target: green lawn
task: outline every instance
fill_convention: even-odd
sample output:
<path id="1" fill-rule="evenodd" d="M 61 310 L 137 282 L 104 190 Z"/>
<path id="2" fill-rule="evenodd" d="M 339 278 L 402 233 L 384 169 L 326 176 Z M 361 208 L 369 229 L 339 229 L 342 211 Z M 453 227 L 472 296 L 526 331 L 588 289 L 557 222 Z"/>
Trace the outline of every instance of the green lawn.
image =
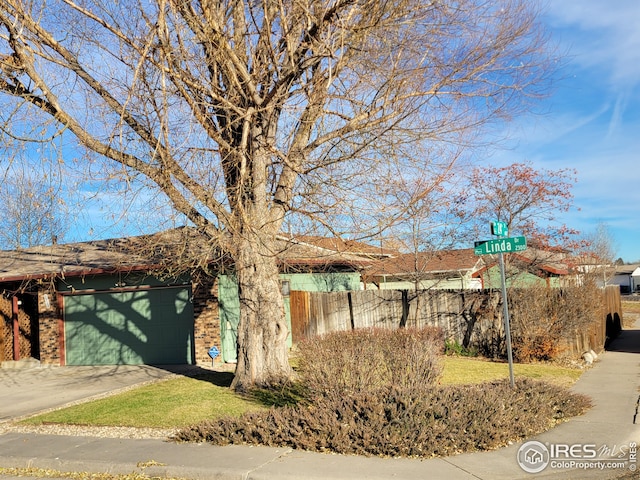
<path id="1" fill-rule="evenodd" d="M 230 373 L 213 372 L 196 378 L 183 377 L 162 381 L 130 390 L 120 394 L 58 410 L 24 420 L 27 424 L 58 423 L 85 425 L 96 425 L 165 428 L 174 428 L 194 424 L 208 418 L 213 418 L 229 415 L 240 415 L 246 411 L 266 407 L 256 400 L 246 399 L 234 393 L 228 388 L 234 375 Z"/>
<path id="2" fill-rule="evenodd" d="M 265 403 L 279 401 L 276 397 L 267 398 L 263 396 L 262 401 L 237 395 L 228 389 L 232 378 L 232 373 L 213 372 L 197 378 L 182 377 L 158 382 L 102 399 L 62 409 L 27 419 L 22 423 L 35 424 L 49 423 L 166 428 L 177 428 L 228 415 L 240 415 L 246 411 L 266 408 Z M 477 383 L 508 377 L 508 364 L 466 357 L 444 357 L 444 371 L 441 384 L 454 384 Z M 515 365 L 515 375 L 546 380 L 566 386 L 570 385 L 580 376 L 580 370 L 544 364 Z"/>
<path id="3" fill-rule="evenodd" d="M 449 356 L 444 358 L 444 372 L 441 380 L 441 384 L 458 384 L 479 383 L 509 377 L 509 368 L 507 362 L 494 362 L 485 359 L 453 356 Z M 582 372 L 580 369 L 570 368 L 549 364 L 514 364 L 514 376 L 544 380 L 564 386 L 570 386 L 578 379 Z"/>

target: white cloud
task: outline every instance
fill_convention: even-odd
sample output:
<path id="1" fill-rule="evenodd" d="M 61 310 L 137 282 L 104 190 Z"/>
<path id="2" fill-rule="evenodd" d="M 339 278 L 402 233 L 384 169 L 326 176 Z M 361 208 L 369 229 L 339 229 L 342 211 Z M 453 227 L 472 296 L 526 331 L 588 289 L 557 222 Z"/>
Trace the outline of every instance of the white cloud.
<path id="1" fill-rule="evenodd" d="M 551 24 L 560 32 L 560 40 L 569 50 L 574 62 L 588 69 L 598 68 L 613 88 L 630 89 L 640 82 L 640 30 L 637 23 L 640 18 L 640 3 L 636 0 L 617 0 L 613 2 L 606 2 L 602 0 L 550 0 L 548 11 Z"/>

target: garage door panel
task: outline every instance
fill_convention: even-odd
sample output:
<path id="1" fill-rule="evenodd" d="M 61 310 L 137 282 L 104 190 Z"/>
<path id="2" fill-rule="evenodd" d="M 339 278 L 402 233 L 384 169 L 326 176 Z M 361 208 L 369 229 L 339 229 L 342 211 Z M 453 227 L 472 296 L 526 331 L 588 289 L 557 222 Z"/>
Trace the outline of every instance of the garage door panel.
<path id="1" fill-rule="evenodd" d="M 190 301 L 190 290 L 186 288 L 172 288 L 122 292 L 96 293 L 70 296 L 65 298 L 65 340 L 67 365 L 154 364 L 181 364 L 192 363 L 193 335 L 193 310 Z"/>

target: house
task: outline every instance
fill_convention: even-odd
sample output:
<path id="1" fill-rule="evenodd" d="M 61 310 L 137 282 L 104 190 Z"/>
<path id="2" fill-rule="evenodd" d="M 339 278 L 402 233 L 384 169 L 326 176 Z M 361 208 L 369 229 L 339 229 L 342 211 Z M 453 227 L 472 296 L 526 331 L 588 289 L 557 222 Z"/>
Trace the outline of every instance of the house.
<path id="1" fill-rule="evenodd" d="M 555 287 L 556 288 L 564 286 L 573 275 L 566 254 L 558 251 L 529 248 L 520 252 L 505 255 L 505 269 L 506 285 L 510 287 L 518 287 L 523 288 L 535 286 Z M 498 257 L 495 255 L 482 256 L 486 264 L 471 275 L 481 281 L 481 288 L 490 289 L 501 289 L 502 281 Z"/>
<path id="2" fill-rule="evenodd" d="M 459 290 L 496 289 L 501 287 L 501 277 L 497 255 L 476 255 L 471 248 L 402 254 L 384 259 L 364 270 L 363 277 L 365 288 L 390 289 L 454 289 Z M 530 248 L 524 251 L 505 255 L 508 286 L 524 286 L 543 285 L 559 288 L 570 276 L 571 272 L 564 253 Z"/>
<path id="3" fill-rule="evenodd" d="M 620 287 L 621 293 L 628 294 L 640 292 L 640 264 L 624 264 L 622 265 L 616 265 L 613 275 L 606 282 L 607 285 L 616 285 Z"/>
<path id="4" fill-rule="evenodd" d="M 585 277 L 589 277 L 595 281 L 598 287 L 603 288 L 611 284 L 610 281 L 615 275 L 616 266 L 609 261 L 593 253 L 580 253 L 576 255 L 568 257 L 567 261 L 575 275 L 576 285 L 582 285 Z"/>
<path id="5" fill-rule="evenodd" d="M 189 272 L 179 271 L 172 273 L 167 260 L 175 258 L 183 245 L 189 243 L 191 234 L 186 230 L 177 229 L 159 234 L 128 238 L 36 247 L 14 251 L 0 251 L 0 360 L 16 360 L 31 356 L 47 364 L 75 365 L 116 364 L 190 364 L 203 357 L 216 335 L 212 329 L 217 313 L 202 285 L 194 283 Z"/>
<path id="6" fill-rule="evenodd" d="M 223 358 L 233 361 L 236 349 L 235 336 L 239 307 L 231 260 L 223 251 L 204 243 L 192 229 L 184 228 L 137 237 L 35 247 L 21 250 L 0 252 L 0 361 L 33 357 L 46 364 L 72 365 L 125 364 L 191 364 L 209 362 L 208 350 L 213 346 L 221 347 Z M 379 255 L 374 252 L 349 253 L 349 247 L 357 251 L 361 246 L 351 245 L 338 249 L 340 242 L 322 247 L 285 236 L 278 238 L 283 294 L 292 288 L 321 290 L 359 288 L 359 269 Z"/>
<path id="7" fill-rule="evenodd" d="M 481 280 L 472 275 L 485 266 L 482 258 L 474 254 L 474 249 L 469 249 L 446 250 L 431 252 L 421 252 L 402 254 L 387 257 L 363 271 L 363 282 L 366 289 L 372 288 L 383 289 L 429 289 L 433 288 L 444 289 L 478 289 L 482 288 Z"/>

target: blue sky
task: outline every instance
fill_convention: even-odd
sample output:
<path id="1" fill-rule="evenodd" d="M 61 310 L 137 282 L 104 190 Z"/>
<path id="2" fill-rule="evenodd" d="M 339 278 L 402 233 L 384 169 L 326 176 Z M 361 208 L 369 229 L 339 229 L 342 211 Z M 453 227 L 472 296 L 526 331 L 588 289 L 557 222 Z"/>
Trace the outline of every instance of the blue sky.
<path id="1" fill-rule="evenodd" d="M 629 262 L 640 261 L 640 169 L 637 165 L 640 149 L 640 0 L 618 0 L 612 3 L 601 0 L 547 0 L 544 19 L 562 57 L 562 67 L 555 73 L 552 94 L 535 108 L 538 113 L 516 119 L 508 128 L 509 136 L 504 149 L 496 152 L 488 161 L 496 165 L 528 161 L 536 168 L 552 169 L 573 168 L 578 171 L 578 182 L 573 191 L 575 209 L 561 217 L 562 222 L 587 234 L 594 231 L 600 223 L 606 225 L 613 238 L 615 255 Z M 118 235 L 118 229 L 133 234 L 173 225 L 161 225 L 158 216 L 141 215 L 147 202 L 131 199 L 122 193 L 123 204 L 118 206 L 112 191 L 108 200 L 99 201 L 100 194 L 95 194 L 94 201 L 85 200 L 82 214 L 69 237 L 82 240 Z M 121 209 L 128 203 L 130 209 L 123 214 Z M 140 202 L 143 208 L 130 208 Z M 147 221 L 141 224 L 140 219 L 146 217 Z"/>
<path id="2" fill-rule="evenodd" d="M 585 233 L 593 232 L 599 223 L 606 225 L 613 239 L 615 255 L 629 262 L 640 261 L 640 168 L 638 164 L 640 151 L 640 0 L 618 0 L 614 2 L 599 0 L 549 0 L 545 12 L 545 21 L 563 58 L 562 68 L 556 73 L 552 95 L 535 108 L 543 113 L 518 119 L 510 128 L 509 148 L 496 153 L 494 160 L 499 163 L 531 161 L 535 168 L 553 169 L 574 168 L 578 173 L 578 181 L 573 191 L 575 209 L 562 217 L 564 223 Z"/>

